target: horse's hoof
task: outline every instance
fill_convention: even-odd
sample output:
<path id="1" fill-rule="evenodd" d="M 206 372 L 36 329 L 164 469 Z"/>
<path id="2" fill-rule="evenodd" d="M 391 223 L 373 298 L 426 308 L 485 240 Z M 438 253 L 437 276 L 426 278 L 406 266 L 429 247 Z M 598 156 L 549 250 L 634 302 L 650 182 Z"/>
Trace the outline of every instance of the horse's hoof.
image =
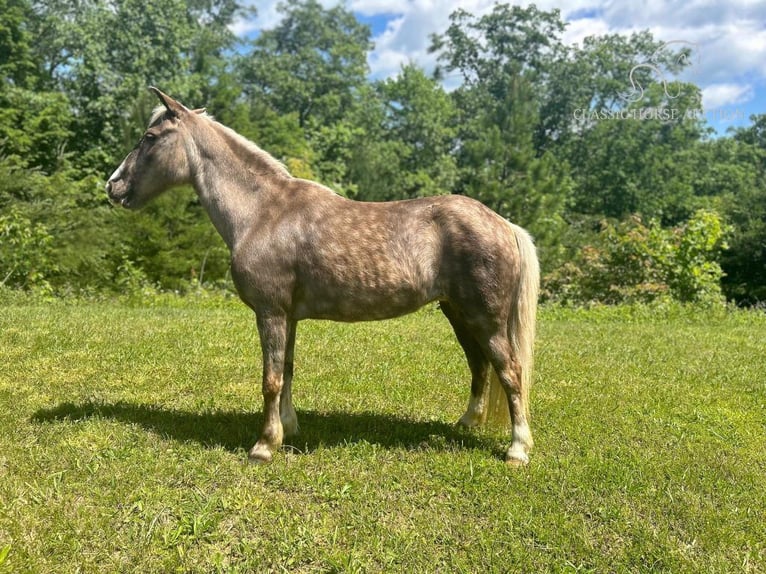
<path id="1" fill-rule="evenodd" d="M 526 466 L 529 462 L 528 454 L 524 451 L 519 449 L 511 449 L 506 453 L 505 460 L 507 466 L 514 468 L 520 468 Z"/>
<path id="2" fill-rule="evenodd" d="M 248 452 L 248 459 L 250 463 L 257 464 L 268 464 L 272 462 L 273 456 L 269 449 L 261 445 L 256 445 Z"/>
<path id="3" fill-rule="evenodd" d="M 516 469 L 517 468 L 522 468 L 529 464 L 529 459 L 508 458 L 505 462 L 508 467 Z"/>
<path id="4" fill-rule="evenodd" d="M 482 422 L 480 416 L 475 415 L 466 413 L 457 421 L 456 426 L 468 429 L 480 427 Z"/>

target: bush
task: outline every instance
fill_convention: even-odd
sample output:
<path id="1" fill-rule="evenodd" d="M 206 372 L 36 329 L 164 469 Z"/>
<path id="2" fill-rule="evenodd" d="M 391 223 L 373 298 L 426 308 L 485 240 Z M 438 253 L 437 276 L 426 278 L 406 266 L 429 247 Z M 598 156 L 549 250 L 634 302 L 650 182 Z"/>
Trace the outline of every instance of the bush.
<path id="1" fill-rule="evenodd" d="M 17 208 L 11 207 L 6 214 L 0 216 L 0 286 L 19 287 L 30 289 L 51 289 L 46 279 L 46 271 L 52 268 L 51 253 L 52 236 L 42 224 L 34 223 L 23 215 Z"/>
<path id="2" fill-rule="evenodd" d="M 588 245 L 580 249 L 572 261 L 567 262 L 543 279 L 542 299 L 568 304 L 595 302 L 611 304 L 628 303 L 646 303 L 664 299 L 688 303 L 717 304 L 724 301 L 720 285 L 723 274 L 718 261 L 722 250 L 726 248 L 725 239 L 728 230 L 714 211 L 699 210 L 682 226 L 664 230 L 654 219 L 645 225 L 638 215 L 616 225 L 604 223 L 595 245 Z"/>

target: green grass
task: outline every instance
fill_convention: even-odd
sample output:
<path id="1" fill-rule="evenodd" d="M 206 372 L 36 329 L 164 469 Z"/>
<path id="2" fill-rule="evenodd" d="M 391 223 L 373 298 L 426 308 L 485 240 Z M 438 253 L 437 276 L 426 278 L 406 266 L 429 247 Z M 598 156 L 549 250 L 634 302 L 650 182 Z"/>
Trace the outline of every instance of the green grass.
<path id="1" fill-rule="evenodd" d="M 509 439 L 497 430 L 467 431 L 453 427 L 468 399 L 468 374 L 460 351 L 442 315 L 432 308 L 395 321 L 350 325 L 307 321 L 298 328 L 295 399 L 302 431 L 267 467 L 248 465 L 246 454 L 260 428 L 260 356 L 252 317 L 240 304 L 138 308 L 123 304 L 13 304 L 0 310 L 0 571 L 19 572 L 325 572 L 766 572 L 766 320 L 761 314 L 648 309 L 544 310 L 541 317 L 532 405 L 536 445 L 528 468 L 512 471 L 501 460 Z"/>

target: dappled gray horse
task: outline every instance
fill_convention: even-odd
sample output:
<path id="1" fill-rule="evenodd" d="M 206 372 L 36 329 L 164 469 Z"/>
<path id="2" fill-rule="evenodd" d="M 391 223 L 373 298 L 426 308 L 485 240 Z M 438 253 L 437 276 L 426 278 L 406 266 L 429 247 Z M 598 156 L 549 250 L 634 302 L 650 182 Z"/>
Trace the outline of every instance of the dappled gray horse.
<path id="1" fill-rule="evenodd" d="M 171 187 L 190 183 L 231 252 L 232 278 L 242 300 L 255 312 L 263 356 L 264 426 L 260 437 L 249 453 L 250 460 L 268 463 L 286 435 L 298 431 L 297 417 L 292 402 L 293 355 L 297 321 L 308 318 L 342 321 L 376 320 L 403 315 L 438 300 L 464 351 L 472 374 L 470 404 L 459 422 L 467 427 L 483 424 L 491 410 L 499 410 L 512 424 L 512 442 L 505 456 L 510 465 L 526 464 L 532 441 L 529 425 L 528 395 L 531 379 L 539 271 L 535 248 L 528 234 L 471 198 L 453 195 L 383 203 L 356 202 L 342 197 L 320 184 L 292 177 L 282 164 L 248 140 L 215 121 L 202 110 L 190 110 L 155 88 L 151 88 L 161 101 L 143 137 L 109 179 L 106 188 L 111 201 L 134 210 Z"/>

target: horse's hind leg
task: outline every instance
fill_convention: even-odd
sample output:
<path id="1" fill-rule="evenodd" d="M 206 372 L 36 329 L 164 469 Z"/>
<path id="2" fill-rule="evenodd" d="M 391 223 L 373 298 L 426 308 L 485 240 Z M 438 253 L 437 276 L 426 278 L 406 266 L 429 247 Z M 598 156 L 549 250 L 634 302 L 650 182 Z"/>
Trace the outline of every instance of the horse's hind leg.
<path id="1" fill-rule="evenodd" d="M 486 351 L 506 394 L 512 422 L 512 442 L 506 453 L 505 457 L 508 464 L 515 465 L 522 465 L 528 463 L 528 453 L 533 445 L 532 437 L 527 418 L 527 410 L 521 390 L 521 365 L 513 355 L 512 348 L 507 336 L 503 331 L 488 339 Z"/>
<path id="2" fill-rule="evenodd" d="M 289 321 L 287 327 L 287 339 L 285 353 L 285 361 L 282 390 L 280 400 L 280 417 L 283 428 L 284 435 L 289 436 L 297 434 L 299 430 L 297 415 L 292 402 L 292 383 L 294 371 L 294 349 L 295 343 L 297 322 L 293 321 Z"/>
<path id="3" fill-rule="evenodd" d="M 449 321 L 464 352 L 472 375 L 471 386 L 471 394 L 467 410 L 458 421 L 459 426 L 472 427 L 478 426 L 486 422 L 487 412 L 487 387 L 490 364 L 478 342 L 460 317 L 458 311 L 447 302 L 441 302 L 439 306 Z"/>

